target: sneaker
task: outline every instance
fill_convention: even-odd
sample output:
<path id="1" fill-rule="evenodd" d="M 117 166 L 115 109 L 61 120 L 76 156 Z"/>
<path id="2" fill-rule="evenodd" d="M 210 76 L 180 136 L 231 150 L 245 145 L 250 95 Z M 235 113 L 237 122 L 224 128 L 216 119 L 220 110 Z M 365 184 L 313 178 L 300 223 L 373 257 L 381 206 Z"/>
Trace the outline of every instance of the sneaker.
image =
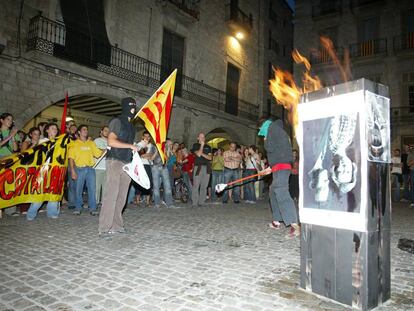
<path id="1" fill-rule="evenodd" d="M 74 210 L 76 211 L 73 211 L 73 215 L 79 215 L 82 213 L 78 210 Z"/>
<path id="2" fill-rule="evenodd" d="M 161 208 L 161 205 L 157 204 L 156 205 L 155 203 L 154 208 L 159 209 L 157 208 Z"/>
<path id="3" fill-rule="evenodd" d="M 269 228 L 276 229 L 280 229 L 281 225 L 281 223 L 277 221 L 272 221 L 269 225 L 268 224 Z"/>
<path id="4" fill-rule="evenodd" d="M 20 216 L 20 213 L 18 212 L 12 212 L 14 213 L 10 214 L 10 216 L 16 217 Z"/>
<path id="5" fill-rule="evenodd" d="M 90 214 L 91 216 L 95 216 L 99 215 L 99 212 L 97 211 L 91 211 Z"/>
<path id="6" fill-rule="evenodd" d="M 172 209 L 177 209 L 181 207 L 173 205 L 172 205 L 166 207 Z"/>
<path id="7" fill-rule="evenodd" d="M 227 204 L 229 202 L 227 201 L 222 201 L 223 204 Z"/>
<path id="8" fill-rule="evenodd" d="M 414 207 L 414 203 L 410 203 L 409 207 L 412 208 Z"/>
<path id="9" fill-rule="evenodd" d="M 234 201 L 235 204 L 239 204 L 241 202 L 237 200 L 238 201 Z"/>

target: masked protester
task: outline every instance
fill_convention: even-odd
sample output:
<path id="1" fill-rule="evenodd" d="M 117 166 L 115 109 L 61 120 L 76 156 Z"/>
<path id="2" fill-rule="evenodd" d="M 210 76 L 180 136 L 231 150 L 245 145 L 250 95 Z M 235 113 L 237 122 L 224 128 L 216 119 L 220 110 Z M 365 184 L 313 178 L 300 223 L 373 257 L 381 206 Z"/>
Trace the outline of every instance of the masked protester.
<path id="1" fill-rule="evenodd" d="M 132 151 L 138 151 L 138 147 L 133 144 L 135 136 L 135 128 L 130 122 L 135 115 L 136 105 L 135 99 L 128 97 L 121 100 L 122 111 L 121 115 L 111 120 L 109 124 L 108 145 L 111 149 L 107 152 L 106 161 L 106 191 L 103 196 L 103 201 L 99 218 L 99 235 L 102 237 L 107 237 L 117 233 L 125 233 L 122 215 L 122 211 L 125 204 L 129 187 L 131 180 L 129 176 L 123 171 L 123 166 L 127 163 L 131 162 L 132 158 Z"/>
<path id="2" fill-rule="evenodd" d="M 291 163 L 293 159 L 292 149 L 289 137 L 284 130 L 282 121 L 279 119 L 274 121 L 266 120 L 260 129 L 259 136 L 264 136 L 264 146 L 266 150 L 270 167 L 265 170 L 268 174 L 273 173 L 273 181 L 270 187 L 270 194 L 269 192 L 273 221 L 268 225 L 272 228 L 276 229 L 280 228 L 282 221 L 286 226 L 290 226 L 290 231 L 289 236 L 294 237 L 300 235 L 300 228 L 298 224 L 298 216 L 294 202 L 289 193 L 289 177 L 291 173 Z"/>

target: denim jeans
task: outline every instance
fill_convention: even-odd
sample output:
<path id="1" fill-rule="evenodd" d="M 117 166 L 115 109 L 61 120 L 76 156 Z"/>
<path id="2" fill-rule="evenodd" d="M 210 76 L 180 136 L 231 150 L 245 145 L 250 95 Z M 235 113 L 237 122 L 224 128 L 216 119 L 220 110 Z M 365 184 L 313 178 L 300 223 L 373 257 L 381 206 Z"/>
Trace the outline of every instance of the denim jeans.
<path id="1" fill-rule="evenodd" d="M 75 210 L 79 212 L 82 208 L 83 202 L 83 193 L 84 185 L 86 184 L 88 196 L 88 206 L 90 211 L 96 211 L 96 181 L 95 170 L 91 167 L 76 167 L 77 180 L 76 181 L 76 201 Z"/>
<path id="2" fill-rule="evenodd" d="M 212 180 L 211 184 L 212 194 L 212 198 L 215 199 L 217 198 L 217 195 L 215 191 L 215 186 L 224 182 L 224 171 L 214 170 L 212 172 Z"/>
<path id="3" fill-rule="evenodd" d="M 187 187 L 188 191 L 189 198 L 191 201 L 192 191 L 192 183 L 190 179 L 190 176 L 188 172 L 183 171 L 182 174 L 183 181 Z"/>
<path id="4" fill-rule="evenodd" d="M 224 183 L 228 183 L 232 181 L 236 180 L 240 178 L 240 174 L 238 169 L 233 170 L 231 169 L 224 168 Z M 239 185 L 235 185 L 231 188 L 232 190 L 232 198 L 235 202 L 240 200 L 240 187 Z M 223 202 L 227 202 L 229 196 L 228 189 L 225 189 L 223 195 L 222 200 Z"/>
<path id="5" fill-rule="evenodd" d="M 59 202 L 53 202 L 49 201 L 48 203 L 47 201 L 47 217 L 53 218 L 57 218 L 59 214 Z M 36 203 L 31 203 L 30 207 L 27 212 L 26 217 L 27 220 L 32 220 L 36 218 L 37 214 L 38 211 L 43 204 L 43 202 L 34 202 Z"/>
<path id="6" fill-rule="evenodd" d="M 285 224 L 287 226 L 293 223 L 298 223 L 298 217 L 295 205 L 293 200 L 290 195 L 289 190 L 289 182 L 290 170 L 282 170 L 273 172 L 273 181 L 270 187 L 269 193 L 273 218 L 273 220 L 278 221 L 283 221 Z"/>
<path id="7" fill-rule="evenodd" d="M 102 203 L 103 198 L 103 194 L 105 191 L 105 186 L 106 170 L 99 169 L 95 169 L 96 181 L 96 202 L 98 203 Z"/>
<path id="8" fill-rule="evenodd" d="M 409 180 L 410 174 L 403 174 L 403 198 L 406 200 L 410 200 L 411 196 L 410 198 L 409 185 Z"/>
<path id="9" fill-rule="evenodd" d="M 255 179 L 252 179 L 245 181 L 243 185 L 244 193 L 244 200 L 254 202 L 256 201 L 255 189 L 254 188 Z M 243 177 L 246 177 L 253 174 L 257 173 L 257 171 L 255 170 L 245 170 L 243 173 Z"/>
<path id="10" fill-rule="evenodd" d="M 161 178 L 162 180 L 164 198 L 164 201 L 168 207 L 169 206 L 173 205 L 172 190 L 171 191 L 170 176 L 167 167 L 162 165 L 153 165 L 151 168 L 152 172 L 153 184 L 153 197 L 155 205 L 161 205 L 162 201 L 161 200 L 160 194 Z"/>
<path id="11" fill-rule="evenodd" d="M 76 180 L 73 180 L 69 171 L 67 172 L 68 176 L 68 207 L 73 208 L 76 206 Z"/>
<path id="12" fill-rule="evenodd" d="M 136 189 L 134 185 L 134 181 L 130 181 L 132 182 L 130 183 L 127 197 L 127 204 L 129 204 L 133 203 L 134 199 L 136 195 Z"/>
<path id="13" fill-rule="evenodd" d="M 395 202 L 399 202 L 400 200 L 400 185 L 399 178 L 400 174 L 391 174 L 391 180 L 392 196 L 392 200 Z"/>

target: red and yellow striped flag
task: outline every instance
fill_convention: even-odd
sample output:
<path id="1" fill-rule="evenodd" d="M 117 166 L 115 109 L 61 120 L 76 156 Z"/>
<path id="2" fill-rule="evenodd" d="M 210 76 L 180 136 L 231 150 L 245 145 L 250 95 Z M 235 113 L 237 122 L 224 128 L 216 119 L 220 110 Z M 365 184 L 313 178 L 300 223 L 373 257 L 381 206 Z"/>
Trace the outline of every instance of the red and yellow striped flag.
<path id="1" fill-rule="evenodd" d="M 145 104 L 135 116 L 141 118 L 144 122 L 146 128 L 151 135 L 160 154 L 163 164 L 166 160 L 165 149 L 165 144 L 170 118 L 174 94 L 177 69 L 175 69 L 169 77 L 164 82 Z"/>

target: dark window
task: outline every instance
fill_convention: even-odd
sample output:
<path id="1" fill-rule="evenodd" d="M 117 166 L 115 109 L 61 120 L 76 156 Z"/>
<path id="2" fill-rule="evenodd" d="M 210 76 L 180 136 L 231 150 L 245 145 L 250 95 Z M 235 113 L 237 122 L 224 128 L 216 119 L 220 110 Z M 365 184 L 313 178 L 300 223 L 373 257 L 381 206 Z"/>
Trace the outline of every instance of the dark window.
<path id="1" fill-rule="evenodd" d="M 238 113 L 238 94 L 240 75 L 240 70 L 235 66 L 228 62 L 227 75 L 226 100 L 225 111 L 226 112 L 235 115 L 239 114 Z"/>
<path id="2" fill-rule="evenodd" d="M 337 48 L 337 38 L 338 28 L 336 27 L 330 27 L 328 28 L 322 29 L 320 32 L 320 36 L 323 36 L 329 38 L 332 42 L 335 48 L 336 46 Z"/>
<path id="3" fill-rule="evenodd" d="M 287 46 L 283 45 L 283 55 L 285 58 L 286 54 L 286 47 Z"/>
<path id="4" fill-rule="evenodd" d="M 377 39 L 379 38 L 379 18 L 377 17 L 367 19 L 359 21 L 358 30 L 358 41 L 360 42 L 364 42 Z"/>
<path id="5" fill-rule="evenodd" d="M 174 69 L 177 69 L 177 74 L 175 90 L 175 95 L 181 96 L 182 88 L 183 61 L 184 57 L 184 38 L 164 29 L 163 38 L 162 50 L 161 71 L 161 83 L 171 74 Z"/>
<path id="6" fill-rule="evenodd" d="M 405 34 L 414 32 L 414 10 L 409 10 L 407 11 L 402 13 L 402 32 Z"/>
<path id="7" fill-rule="evenodd" d="M 106 30 L 104 15 L 103 0 L 78 1 L 68 0 L 61 0 L 60 2 L 63 20 L 65 24 L 66 34 L 64 47 L 60 44 L 55 44 L 54 51 L 55 55 L 66 58 L 72 61 L 92 67 L 96 67 L 98 63 L 109 65 L 111 57 L 111 48 Z"/>
<path id="8" fill-rule="evenodd" d="M 268 62 L 268 79 L 272 79 L 273 77 L 273 66 L 271 62 Z"/>
<path id="9" fill-rule="evenodd" d="M 273 21 L 276 25 L 277 23 L 277 13 L 273 10 L 272 1 L 270 1 L 269 4 L 269 19 Z"/>
<path id="10" fill-rule="evenodd" d="M 408 87 L 408 98 L 409 112 L 412 113 L 414 112 L 414 85 L 412 85 Z"/>

